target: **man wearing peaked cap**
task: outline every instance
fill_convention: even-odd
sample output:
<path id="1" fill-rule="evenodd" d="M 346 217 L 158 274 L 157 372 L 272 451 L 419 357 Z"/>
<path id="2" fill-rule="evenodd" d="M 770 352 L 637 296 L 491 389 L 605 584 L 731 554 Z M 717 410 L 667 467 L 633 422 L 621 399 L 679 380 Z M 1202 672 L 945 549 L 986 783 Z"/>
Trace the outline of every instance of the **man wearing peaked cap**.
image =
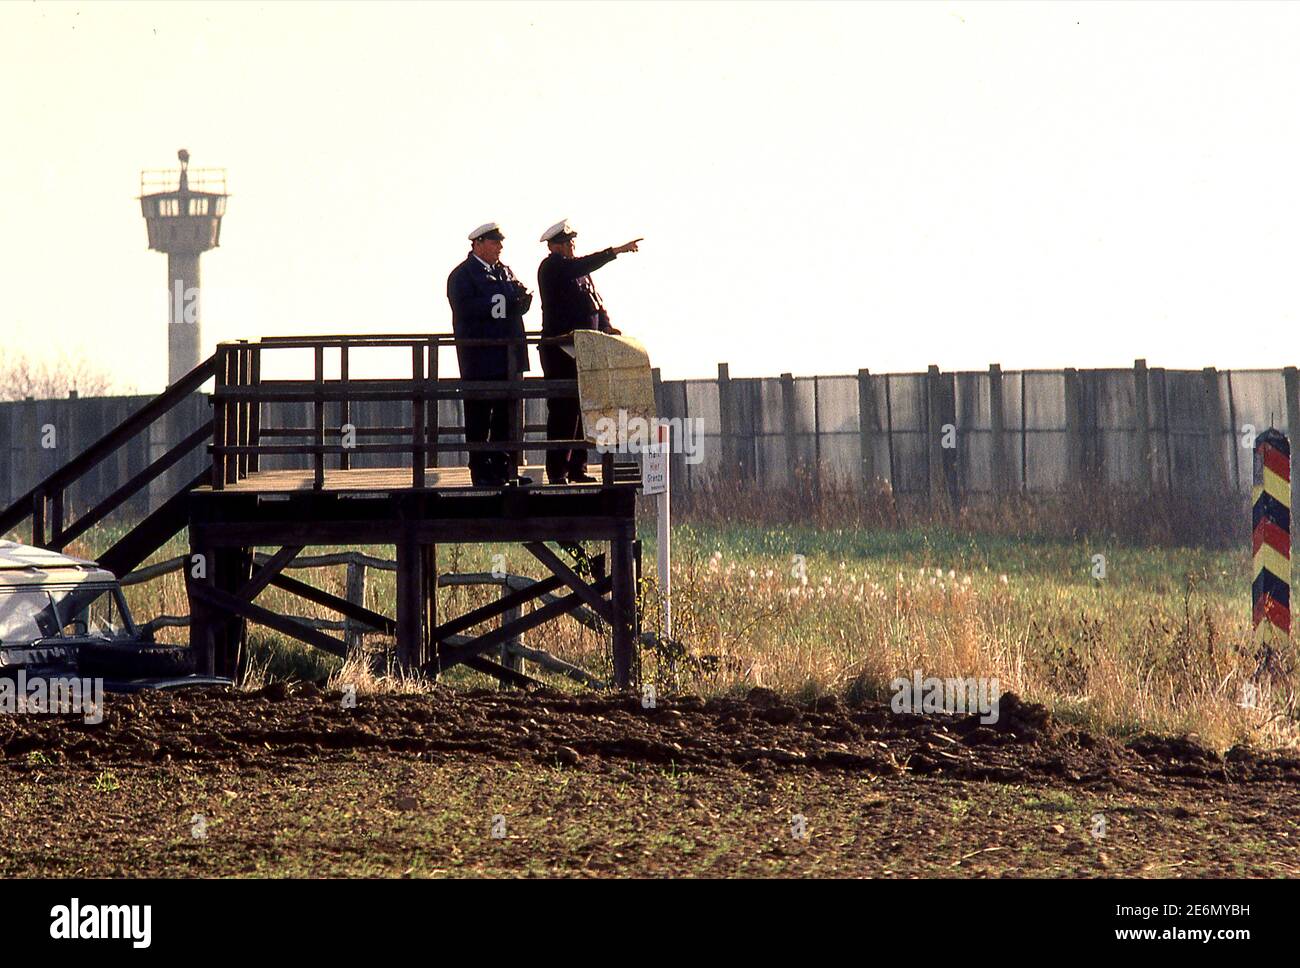
<path id="1" fill-rule="evenodd" d="M 459 339 L 507 339 L 513 342 L 496 346 L 457 346 L 457 356 L 462 380 L 508 380 L 512 357 L 519 375 L 529 369 L 523 317 L 531 305 L 532 295 L 500 259 L 504 236 L 497 222 L 488 222 L 470 232 L 471 250 L 466 259 L 453 270 L 447 281 L 447 296 L 451 306 L 453 331 Z M 512 401 L 504 399 L 468 399 L 464 401 L 466 441 L 478 443 L 512 439 Z M 509 483 L 531 484 L 531 479 L 518 477 L 515 457 L 503 451 L 470 451 L 468 464 L 474 485 L 499 486 Z"/>
<path id="2" fill-rule="evenodd" d="M 548 244 L 549 254 L 538 267 L 538 286 L 542 301 L 543 337 L 570 337 L 576 329 L 591 329 L 613 334 L 621 332 L 612 327 L 604 304 L 589 275 L 623 253 L 637 252 L 640 239 L 581 257 L 576 257 L 574 240 L 577 233 L 567 219 L 550 226 L 539 239 Z M 583 440 L 579 399 L 575 397 L 548 397 L 547 438 L 551 440 Z M 586 472 L 586 448 L 573 449 L 557 448 L 548 451 L 546 459 L 547 480 L 551 483 L 583 483 L 595 481 Z M 551 379 L 577 379 L 576 361 L 557 343 L 540 345 L 539 354 L 545 376 Z"/>

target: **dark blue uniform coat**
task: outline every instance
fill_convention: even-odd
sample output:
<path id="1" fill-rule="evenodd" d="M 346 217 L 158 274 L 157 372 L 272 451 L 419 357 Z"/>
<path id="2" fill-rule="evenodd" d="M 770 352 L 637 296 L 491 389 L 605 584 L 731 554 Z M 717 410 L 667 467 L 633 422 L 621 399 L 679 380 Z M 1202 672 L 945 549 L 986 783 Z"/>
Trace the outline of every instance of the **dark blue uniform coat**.
<path id="1" fill-rule="evenodd" d="M 589 274 L 616 258 L 611 248 L 582 257 L 569 259 L 558 253 L 551 253 L 538 267 L 538 287 L 542 302 L 544 336 L 565 336 L 580 328 L 610 332 L 611 326 L 608 314 Z M 579 400 L 575 397 L 549 397 L 548 401 L 547 436 L 550 440 L 583 439 Z M 580 448 L 571 450 L 558 448 L 547 451 L 546 463 L 548 479 L 557 482 L 585 472 L 587 450 Z M 544 373 L 550 379 L 577 379 L 576 362 L 556 343 L 538 348 Z"/>
<path id="2" fill-rule="evenodd" d="M 471 253 L 447 278 L 447 296 L 451 306 L 453 333 L 460 338 L 518 338 L 518 345 L 505 346 L 456 347 L 461 377 L 467 379 L 506 379 L 508 374 L 508 351 L 513 347 L 519 361 L 519 373 L 529 370 L 524 334 L 523 315 L 518 306 L 516 279 L 509 267 L 500 263 L 488 269 Z M 498 315 L 492 313 L 496 306 Z"/>
<path id="3" fill-rule="evenodd" d="M 560 336 L 578 329 L 597 329 L 608 332 L 610 324 L 603 302 L 589 275 L 617 257 L 610 248 L 586 256 L 569 259 L 558 253 L 551 253 L 538 267 L 538 286 L 542 302 L 543 318 L 543 334 L 547 336 Z"/>

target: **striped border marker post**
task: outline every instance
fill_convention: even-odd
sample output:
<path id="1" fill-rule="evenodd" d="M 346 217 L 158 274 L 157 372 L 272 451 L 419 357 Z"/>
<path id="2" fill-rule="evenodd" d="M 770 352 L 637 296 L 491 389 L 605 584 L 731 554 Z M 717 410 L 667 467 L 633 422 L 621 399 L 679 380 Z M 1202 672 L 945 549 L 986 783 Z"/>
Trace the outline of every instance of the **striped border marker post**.
<path id="1" fill-rule="evenodd" d="M 1290 633 L 1291 538 L 1290 534 L 1291 490 L 1291 458 L 1288 437 L 1271 428 L 1257 437 L 1254 452 L 1254 485 L 1252 490 L 1253 512 L 1252 517 L 1253 579 L 1252 588 L 1254 637 L 1256 642 L 1267 648 L 1288 641 Z"/>

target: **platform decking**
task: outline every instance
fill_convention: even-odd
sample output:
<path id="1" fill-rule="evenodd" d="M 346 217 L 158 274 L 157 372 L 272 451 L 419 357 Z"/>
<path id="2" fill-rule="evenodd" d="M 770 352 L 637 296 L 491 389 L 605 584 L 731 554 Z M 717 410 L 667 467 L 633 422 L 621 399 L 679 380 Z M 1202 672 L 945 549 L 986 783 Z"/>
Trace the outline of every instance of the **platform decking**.
<path id="1" fill-rule="evenodd" d="M 315 487 L 315 472 L 311 469 L 258 470 L 216 492 L 208 484 L 195 491 L 232 495 L 253 493 L 272 494 L 307 492 L 375 493 L 416 490 L 421 491 L 501 491 L 501 487 L 477 486 L 472 484 L 469 469 L 463 466 L 451 467 L 424 468 L 424 485 L 416 487 L 412 469 L 399 467 L 324 469 L 323 487 Z M 530 490 L 544 487 L 547 492 L 587 492 L 601 487 L 599 465 L 589 468 L 588 473 L 597 479 L 594 483 L 554 485 L 546 482 L 544 466 L 538 465 L 524 465 L 519 468 L 520 476 L 531 477 L 532 483 L 519 489 Z M 607 486 L 636 488 L 639 480 L 631 479 Z"/>

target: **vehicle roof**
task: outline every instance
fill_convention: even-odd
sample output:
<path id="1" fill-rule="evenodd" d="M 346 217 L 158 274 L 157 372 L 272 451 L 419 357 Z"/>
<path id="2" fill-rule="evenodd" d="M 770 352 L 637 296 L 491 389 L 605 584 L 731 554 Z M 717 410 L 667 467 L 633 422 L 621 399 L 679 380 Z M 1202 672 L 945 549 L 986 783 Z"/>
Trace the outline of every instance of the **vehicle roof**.
<path id="1" fill-rule="evenodd" d="M 73 557 L 49 550 L 0 539 L 0 588 L 20 585 L 71 584 L 76 585 L 93 582 L 116 582 L 116 577 L 93 561 Z"/>

